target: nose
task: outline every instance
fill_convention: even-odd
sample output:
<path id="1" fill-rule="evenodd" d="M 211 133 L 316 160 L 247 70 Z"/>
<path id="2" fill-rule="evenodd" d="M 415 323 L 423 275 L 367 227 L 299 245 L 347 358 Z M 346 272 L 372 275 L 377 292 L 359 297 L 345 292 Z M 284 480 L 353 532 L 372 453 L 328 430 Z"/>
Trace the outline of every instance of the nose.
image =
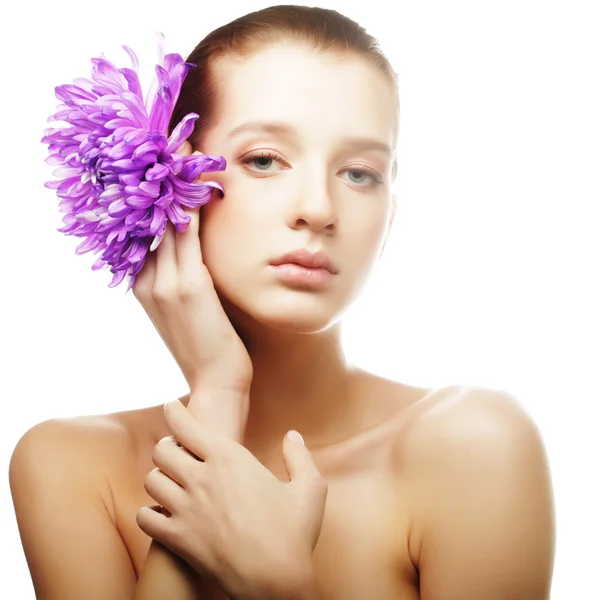
<path id="1" fill-rule="evenodd" d="M 314 170 L 308 170 L 295 191 L 295 197 L 290 209 L 289 220 L 292 227 L 297 229 L 307 227 L 314 231 L 321 231 L 326 230 L 330 232 L 334 231 L 337 221 L 336 203 L 331 190 L 331 184 L 327 173 L 325 169 L 318 167 Z"/>

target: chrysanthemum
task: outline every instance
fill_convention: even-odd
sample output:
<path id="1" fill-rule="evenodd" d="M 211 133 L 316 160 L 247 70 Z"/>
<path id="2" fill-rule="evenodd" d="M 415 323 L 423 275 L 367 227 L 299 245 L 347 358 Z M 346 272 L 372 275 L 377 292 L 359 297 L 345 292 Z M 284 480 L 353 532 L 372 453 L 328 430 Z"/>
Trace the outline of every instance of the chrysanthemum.
<path id="1" fill-rule="evenodd" d="M 185 231 L 190 220 L 183 207 L 194 208 L 208 202 L 216 188 L 223 192 L 220 183 L 195 181 L 203 172 L 221 171 L 227 167 L 222 156 L 206 155 L 181 156 L 175 153 L 192 132 L 198 115 L 194 113 L 187 114 L 168 138 L 167 132 L 171 115 L 185 77 L 191 66 L 178 54 L 163 55 L 164 37 L 159 38 L 159 60 L 156 66 L 156 78 L 144 102 L 138 74 L 138 59 L 130 48 L 123 46 L 132 61 L 132 68 L 117 68 L 103 56 L 93 59 L 91 79 L 76 79 L 73 83 L 56 87 L 56 97 L 63 103 L 48 120 L 68 123 L 63 127 L 47 129 L 41 142 L 49 145 L 48 164 L 59 167 L 52 174 L 60 179 L 46 183 L 46 188 L 56 189 L 64 225 L 58 231 L 86 239 L 76 247 L 76 255 L 91 251 L 101 256 L 92 266 L 93 270 L 108 268 L 114 275 L 108 287 L 116 287 L 128 274 L 130 290 L 150 250 L 155 250 L 162 239 L 169 220 L 179 232 Z"/>

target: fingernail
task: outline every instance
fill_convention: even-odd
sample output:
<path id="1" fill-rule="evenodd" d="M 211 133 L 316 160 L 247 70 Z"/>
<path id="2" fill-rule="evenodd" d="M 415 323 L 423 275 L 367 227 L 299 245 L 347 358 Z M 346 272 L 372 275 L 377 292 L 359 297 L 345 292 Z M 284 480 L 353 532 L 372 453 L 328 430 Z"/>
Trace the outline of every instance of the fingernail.
<path id="1" fill-rule="evenodd" d="M 297 432 L 297 431 L 291 430 L 288 433 L 288 438 L 290 441 L 304 445 L 304 440 L 300 433 Z"/>

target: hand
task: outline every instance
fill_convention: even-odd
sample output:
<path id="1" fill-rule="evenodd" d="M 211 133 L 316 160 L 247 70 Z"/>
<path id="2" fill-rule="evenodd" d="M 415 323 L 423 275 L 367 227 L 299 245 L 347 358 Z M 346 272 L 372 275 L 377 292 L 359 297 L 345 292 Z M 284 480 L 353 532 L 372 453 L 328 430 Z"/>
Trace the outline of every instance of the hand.
<path id="1" fill-rule="evenodd" d="M 143 506 L 137 514 L 138 525 L 147 534 L 182 558 L 198 572 L 216 581 L 231 597 L 256 598 L 298 585 L 298 578 L 311 573 L 312 555 L 320 534 L 327 494 L 327 484 L 317 468 L 309 451 L 303 444 L 290 441 L 286 436 L 283 443 L 283 459 L 290 480 L 287 484 L 279 480 L 256 459 L 244 446 L 212 430 L 193 417 L 190 411 L 176 400 L 165 405 L 165 418 L 174 436 L 163 438 L 154 449 L 153 460 L 157 467 L 147 475 L 145 486 L 147 491 L 168 513 L 170 517 Z"/>
<path id="2" fill-rule="evenodd" d="M 252 363 L 245 347 L 229 320 L 220 302 L 209 272 L 203 262 L 199 237 L 199 209 L 185 209 L 191 220 L 185 233 L 177 232 L 172 224 L 168 223 L 165 234 L 157 250 L 150 253 L 134 284 L 133 293 L 145 310 L 178 364 L 193 393 L 198 386 L 220 390 L 227 389 L 233 392 L 248 393 L 253 375 Z M 190 155 L 190 146 L 186 142 L 178 154 Z"/>

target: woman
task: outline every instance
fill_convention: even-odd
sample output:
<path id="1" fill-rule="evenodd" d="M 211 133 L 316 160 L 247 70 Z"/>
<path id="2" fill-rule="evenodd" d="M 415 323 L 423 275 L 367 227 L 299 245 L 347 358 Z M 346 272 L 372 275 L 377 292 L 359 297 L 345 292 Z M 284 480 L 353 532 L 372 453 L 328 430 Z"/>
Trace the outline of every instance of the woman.
<path id="1" fill-rule="evenodd" d="M 458 386 L 429 390 L 383 379 L 349 364 L 341 351 L 339 319 L 364 285 L 381 254 L 396 208 L 391 188 L 395 176 L 399 110 L 396 75 L 371 38 L 358 25 L 333 11 L 283 5 L 249 14 L 209 34 L 186 60 L 196 65 L 186 77 L 170 130 L 190 111 L 202 115 L 184 153 L 201 152 L 225 156 L 227 170 L 207 176 L 222 183 L 226 193 L 191 213 L 190 228 L 181 235 L 170 228 L 136 280 L 133 291 L 179 364 L 191 391 L 179 402 L 135 411 L 39 424 L 24 435 L 12 456 L 10 478 L 19 527 L 38 599 L 256 598 L 425 599 L 544 599 L 549 595 L 554 551 L 554 514 L 548 466 L 538 430 L 513 397 L 499 391 Z M 290 441 L 288 431 L 302 433 L 307 446 Z"/>

